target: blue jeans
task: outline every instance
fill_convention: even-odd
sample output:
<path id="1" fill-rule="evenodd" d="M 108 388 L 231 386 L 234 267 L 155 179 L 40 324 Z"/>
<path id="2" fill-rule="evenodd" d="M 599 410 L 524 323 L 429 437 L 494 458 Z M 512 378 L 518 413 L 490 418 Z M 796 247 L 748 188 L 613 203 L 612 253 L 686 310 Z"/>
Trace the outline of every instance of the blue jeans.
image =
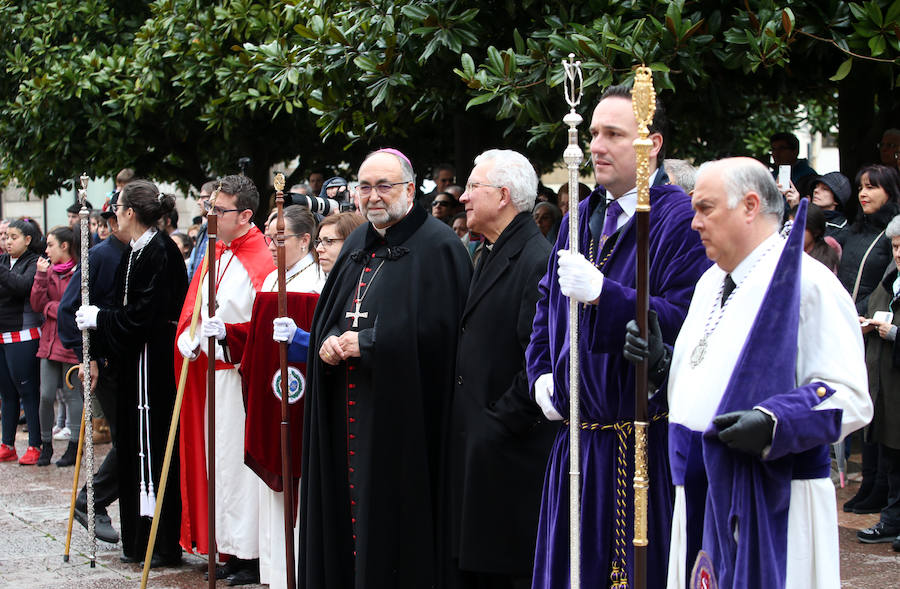
<path id="1" fill-rule="evenodd" d="M 28 446 L 41 447 L 41 438 L 39 412 L 40 390 L 39 362 L 36 356 L 40 340 L 4 344 L 0 344 L 0 410 L 2 416 L 0 423 L 0 441 L 13 448 L 18 424 L 20 403 L 24 410 L 28 432 Z"/>

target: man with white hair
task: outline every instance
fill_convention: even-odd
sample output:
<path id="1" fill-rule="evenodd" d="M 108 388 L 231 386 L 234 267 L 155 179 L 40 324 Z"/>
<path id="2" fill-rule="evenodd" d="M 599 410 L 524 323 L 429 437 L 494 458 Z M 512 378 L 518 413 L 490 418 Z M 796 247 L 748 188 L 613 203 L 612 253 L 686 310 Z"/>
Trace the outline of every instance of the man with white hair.
<path id="1" fill-rule="evenodd" d="M 459 324 L 472 271 L 467 252 L 451 228 L 414 203 L 415 176 L 408 158 L 396 149 L 382 149 L 370 154 L 359 168 L 357 195 L 361 212 L 369 222 L 349 234 L 321 294 L 311 330 L 303 431 L 298 588 L 434 587 L 438 579 L 437 527 L 442 497 L 439 489 L 442 440 L 454 379 L 453 372 Z"/>
<path id="2" fill-rule="evenodd" d="M 456 356 L 456 375 L 448 440 L 450 564 L 446 587 L 530 588 L 543 475 L 556 428 L 546 421 L 530 394 L 524 364 L 538 294 L 537 284 L 545 271 L 551 247 L 530 217 L 537 190 L 537 175 L 526 157 L 514 151 L 493 149 L 478 156 L 460 201 L 466 208 L 467 226 L 485 237 L 485 250 L 478 260 L 463 314 Z"/>
<path id="3" fill-rule="evenodd" d="M 731 158 L 702 165 L 692 197 L 693 228 L 698 232 L 713 265 L 698 282 L 686 320 L 674 346 L 668 382 L 669 416 L 669 451 L 676 494 L 669 565 L 668 588 L 695 586 L 697 576 L 717 577 L 719 587 L 840 588 L 835 492 L 830 476 L 829 444 L 868 423 L 872 416 L 860 328 L 853 303 L 832 272 L 803 253 L 806 200 L 802 205 L 787 243 L 779 234 L 783 203 L 780 191 L 764 166 L 751 158 Z M 643 355 L 659 359 L 649 370 L 656 372 L 669 361 L 658 334 L 651 333 L 649 350 L 636 336 L 636 325 L 630 325 L 626 346 L 645 347 Z"/>

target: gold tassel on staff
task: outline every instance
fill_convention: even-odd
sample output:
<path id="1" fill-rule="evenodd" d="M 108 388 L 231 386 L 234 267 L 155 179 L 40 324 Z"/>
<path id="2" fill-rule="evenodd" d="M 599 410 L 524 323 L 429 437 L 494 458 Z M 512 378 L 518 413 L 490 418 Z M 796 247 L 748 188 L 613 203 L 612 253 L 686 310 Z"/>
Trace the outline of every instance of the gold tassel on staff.
<path id="1" fill-rule="evenodd" d="M 293 532 L 292 461 L 290 441 L 289 398 L 288 386 L 289 376 L 287 355 L 288 353 L 288 342 L 279 342 L 279 362 L 281 378 L 281 421 L 280 425 L 281 441 L 281 457 L 283 489 L 286 569 L 286 589 L 295 589 Z M 276 224 L 276 241 L 278 300 L 278 317 L 287 317 L 286 269 L 284 207 L 283 189 L 285 185 L 285 178 L 283 174 L 277 173 L 272 184 L 276 190 L 277 219 Z"/>
<path id="2" fill-rule="evenodd" d="M 649 138 L 651 125 L 655 111 L 656 98 L 650 69 L 641 65 L 636 71 L 632 94 L 632 104 L 638 127 L 638 137 L 633 143 L 637 160 L 636 186 L 637 190 L 636 222 L 637 252 L 637 276 L 636 319 L 642 339 L 648 340 L 649 283 L 649 222 L 650 210 L 649 185 L 649 156 L 654 143 Z M 647 447 L 648 417 L 648 363 L 645 358 L 636 368 L 635 395 L 635 454 L 634 493 L 634 589 L 644 589 L 646 585 L 648 536 L 647 531 L 647 521 L 649 478 Z"/>
<path id="3" fill-rule="evenodd" d="M 580 420 L 579 393 L 580 385 L 578 315 L 578 302 L 574 299 L 569 300 L 569 468 L 570 501 L 569 505 L 570 533 L 570 589 L 580 589 L 581 552 L 580 490 L 581 486 L 580 459 Z M 582 122 L 582 117 L 575 111 L 582 98 L 583 80 L 580 61 L 574 61 L 574 54 L 569 54 L 568 61 L 562 61 L 566 76 L 565 99 L 571 110 L 564 116 L 563 121 L 568 127 L 568 144 L 563 155 L 569 172 L 569 251 L 576 255 L 579 249 L 578 194 L 578 172 L 584 156 L 582 148 L 579 143 L 577 126 Z"/>

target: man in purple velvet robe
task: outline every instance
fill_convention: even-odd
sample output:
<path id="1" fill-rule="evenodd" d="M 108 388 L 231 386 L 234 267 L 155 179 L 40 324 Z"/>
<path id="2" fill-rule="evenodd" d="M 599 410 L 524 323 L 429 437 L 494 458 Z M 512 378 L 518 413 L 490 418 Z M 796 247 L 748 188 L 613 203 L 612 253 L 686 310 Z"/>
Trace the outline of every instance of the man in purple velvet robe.
<path id="1" fill-rule="evenodd" d="M 568 413 L 569 351 L 568 318 L 569 296 L 581 302 L 580 325 L 582 452 L 582 581 L 585 587 L 626 587 L 632 576 L 634 371 L 622 355 L 626 323 L 635 317 L 636 282 L 635 255 L 636 160 L 632 142 L 638 136 L 629 87 L 615 86 L 607 89 L 593 113 L 590 129 L 592 162 L 599 187 L 579 205 L 579 255 L 568 252 L 568 215 L 563 220 L 547 272 L 540 284 L 541 297 L 537 306 L 532 337 L 526 353 L 528 376 L 537 401 L 548 418 L 560 420 Z M 665 342 L 673 343 L 689 306 L 695 283 L 710 265 L 698 236 L 690 227 L 692 213 L 689 197 L 677 186 L 667 185 L 666 173 L 656 165 L 662 160 L 664 115 L 659 104 L 650 131 L 651 208 L 650 219 L 650 308 L 657 313 Z M 536 589 L 569 587 L 568 482 L 569 428 L 559 427 L 545 477 L 532 586 Z M 650 402 L 649 457 L 650 474 L 648 587 L 664 587 L 673 496 L 668 472 L 665 395 L 655 395 Z"/>

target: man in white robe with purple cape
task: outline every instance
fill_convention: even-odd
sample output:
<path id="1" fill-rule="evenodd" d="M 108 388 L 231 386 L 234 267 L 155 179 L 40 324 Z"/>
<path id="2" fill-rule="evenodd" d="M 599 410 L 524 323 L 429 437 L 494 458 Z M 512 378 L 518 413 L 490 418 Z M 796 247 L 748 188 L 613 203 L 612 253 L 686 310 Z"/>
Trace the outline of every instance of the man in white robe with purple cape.
<path id="1" fill-rule="evenodd" d="M 829 444 L 864 426 L 872 417 L 859 323 L 852 301 L 831 271 L 802 252 L 806 205 L 803 201 L 787 242 L 778 234 L 783 204 L 781 193 L 763 165 L 749 158 L 732 158 L 703 165 L 691 200 L 695 215 L 691 226 L 698 231 L 709 258 L 716 263 L 699 280 L 684 324 L 675 344 L 668 381 L 670 466 L 676 490 L 669 561 L 668 587 L 700 586 L 714 576 L 722 588 L 840 588 L 835 490 L 830 478 Z M 659 337 L 650 336 L 651 372 L 667 359 Z M 636 344 L 634 326 L 629 326 L 625 355 Z"/>

